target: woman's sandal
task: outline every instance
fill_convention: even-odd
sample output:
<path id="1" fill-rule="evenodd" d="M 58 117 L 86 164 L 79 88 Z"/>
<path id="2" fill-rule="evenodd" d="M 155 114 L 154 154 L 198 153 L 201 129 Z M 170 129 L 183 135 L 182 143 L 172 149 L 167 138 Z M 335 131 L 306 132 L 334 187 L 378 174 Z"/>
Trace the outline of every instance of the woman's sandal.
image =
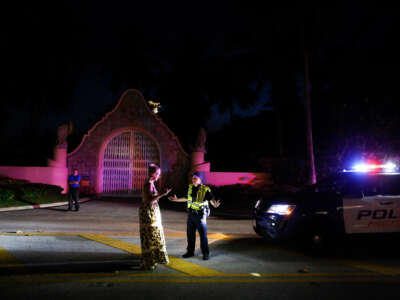
<path id="1" fill-rule="evenodd" d="M 155 265 L 149 266 L 145 266 L 141 265 L 140 268 L 140 270 L 148 270 L 153 271 L 155 270 L 157 266 Z"/>

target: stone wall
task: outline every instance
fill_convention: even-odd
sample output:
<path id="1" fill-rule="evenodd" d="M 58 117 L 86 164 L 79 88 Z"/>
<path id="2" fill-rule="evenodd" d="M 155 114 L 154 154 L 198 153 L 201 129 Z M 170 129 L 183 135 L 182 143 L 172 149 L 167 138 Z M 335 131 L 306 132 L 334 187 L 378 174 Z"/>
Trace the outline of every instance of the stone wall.
<path id="1" fill-rule="evenodd" d="M 273 185 L 274 183 L 272 179 L 271 174 L 267 173 L 247 172 L 200 172 L 204 174 L 203 175 L 205 183 L 210 185 L 219 186 L 239 184 L 247 184 L 259 188 L 267 188 Z"/>
<path id="2" fill-rule="evenodd" d="M 54 185 L 59 186 L 63 189 L 62 193 L 67 193 L 68 189 L 67 182 L 68 169 L 64 167 L 45 167 L 11 166 L 0 166 L 0 175 L 1 175 L 16 179 L 28 180 L 29 182 L 36 183 L 40 183 Z"/>

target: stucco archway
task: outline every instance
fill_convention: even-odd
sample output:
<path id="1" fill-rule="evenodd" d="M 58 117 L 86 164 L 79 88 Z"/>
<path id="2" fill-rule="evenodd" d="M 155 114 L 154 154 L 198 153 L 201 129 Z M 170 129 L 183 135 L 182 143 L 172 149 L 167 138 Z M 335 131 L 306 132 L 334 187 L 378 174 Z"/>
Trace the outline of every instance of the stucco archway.
<path id="1" fill-rule="evenodd" d="M 103 184 L 103 167 L 104 151 L 113 138 L 127 131 L 133 130 L 143 134 L 151 139 L 157 147 L 159 162 L 163 172 L 159 185 L 160 190 L 172 186 L 177 193 L 185 190 L 190 163 L 189 157 L 180 144 L 178 139 L 160 118 L 148 107 L 147 103 L 140 92 L 136 90 L 128 90 L 122 94 L 115 107 L 100 120 L 84 135 L 80 144 L 72 152 L 67 154 L 67 165 L 70 173 L 75 168 L 77 168 L 82 177 L 82 192 L 89 194 L 103 194 L 102 188 Z M 126 185 L 126 182 L 122 182 L 120 189 L 124 189 L 129 190 L 130 185 Z M 119 176 L 123 177 L 127 176 L 126 172 L 122 172 Z M 122 164 L 128 164 L 128 162 L 118 162 Z"/>

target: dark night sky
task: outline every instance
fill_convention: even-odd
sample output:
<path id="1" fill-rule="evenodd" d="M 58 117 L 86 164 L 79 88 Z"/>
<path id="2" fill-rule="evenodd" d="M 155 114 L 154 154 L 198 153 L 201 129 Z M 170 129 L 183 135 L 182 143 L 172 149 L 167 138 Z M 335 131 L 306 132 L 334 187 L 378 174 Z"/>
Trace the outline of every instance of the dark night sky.
<path id="1" fill-rule="evenodd" d="M 340 103 L 361 114 L 378 106 L 384 119 L 388 112 L 393 112 L 399 95 L 397 87 L 399 66 L 398 19 L 394 7 L 356 1 L 294 2 L 285 3 L 258 1 L 140 1 L 72 1 L 14 3 L 3 7 L 1 11 L 0 45 L 1 61 L 0 79 L 2 152 L 8 155 L 20 156 L 9 161 L 17 163 L 24 161 L 20 157 L 26 155 L 21 145 L 42 145 L 41 153 L 51 149 L 51 141 L 44 136 L 55 136 L 55 128 L 69 120 L 73 121 L 77 140 L 107 111 L 112 108 L 123 91 L 128 88 L 139 89 L 147 99 L 159 99 L 163 107 L 161 117 L 180 139 L 187 150 L 194 139 L 200 126 L 206 126 L 211 134 L 216 131 L 216 136 L 224 136 L 219 130 L 221 123 L 229 121 L 229 103 L 235 101 L 234 123 L 227 137 L 234 132 L 245 135 L 256 127 L 257 136 L 252 143 L 246 140 L 248 147 L 262 147 L 277 148 L 273 117 L 273 103 L 281 102 L 285 134 L 298 136 L 292 126 L 303 120 L 294 112 L 301 106 L 303 86 L 303 59 L 301 29 L 304 23 L 307 44 L 310 50 L 314 132 L 317 139 L 324 134 L 321 129 L 329 118 L 336 119 L 334 111 Z M 218 152 L 218 144 L 210 144 L 210 152 Z M 182 114 L 182 107 L 186 111 L 195 105 L 197 110 Z M 217 113 L 216 102 L 223 109 L 223 113 Z M 2 165 L 10 163 L 3 158 Z M 321 145 L 330 144 L 321 140 Z M 248 121 L 250 115 L 255 117 Z"/>

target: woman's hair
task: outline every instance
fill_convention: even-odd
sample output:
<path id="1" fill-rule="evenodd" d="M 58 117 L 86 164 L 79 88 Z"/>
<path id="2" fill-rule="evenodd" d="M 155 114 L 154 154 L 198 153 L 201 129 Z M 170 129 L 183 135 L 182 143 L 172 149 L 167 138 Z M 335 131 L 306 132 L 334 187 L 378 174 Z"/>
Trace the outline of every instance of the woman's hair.
<path id="1" fill-rule="evenodd" d="M 151 176 L 161 168 L 157 165 L 153 163 L 151 163 L 150 165 L 149 163 L 148 170 L 149 176 Z"/>

